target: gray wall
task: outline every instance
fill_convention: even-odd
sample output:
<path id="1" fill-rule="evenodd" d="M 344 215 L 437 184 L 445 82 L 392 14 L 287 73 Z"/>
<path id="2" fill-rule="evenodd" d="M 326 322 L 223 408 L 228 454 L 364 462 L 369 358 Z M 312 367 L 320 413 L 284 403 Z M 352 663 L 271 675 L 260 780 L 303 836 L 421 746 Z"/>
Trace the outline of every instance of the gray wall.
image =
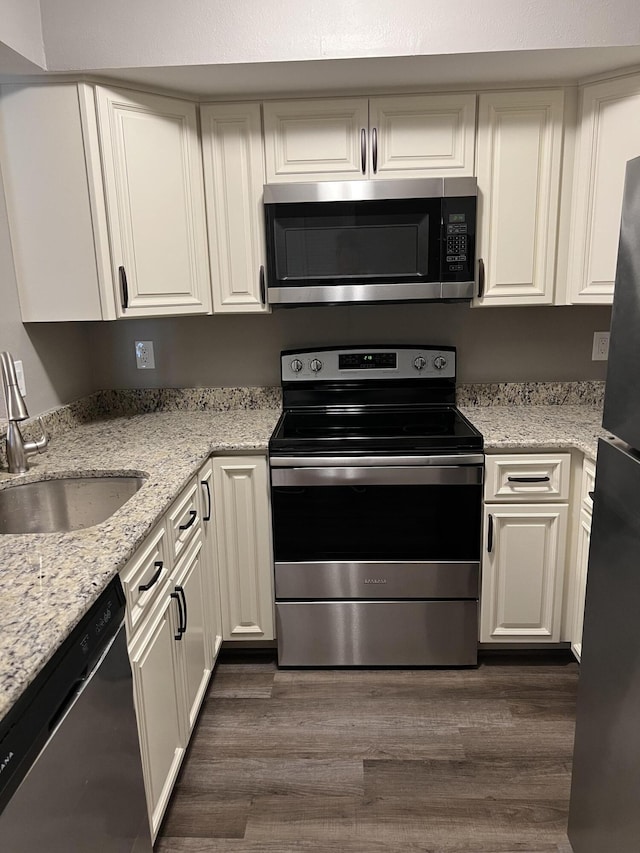
<path id="1" fill-rule="evenodd" d="M 27 402 L 30 414 L 36 415 L 64 402 L 69 402 L 96 389 L 87 347 L 90 330 L 87 324 L 31 324 L 25 327 L 21 322 L 15 274 L 12 256 L 4 195 L 0 176 L 0 351 L 11 351 L 15 358 L 23 361 L 27 386 Z M 4 401 L 0 390 L 0 418 L 4 413 Z"/>
<path id="2" fill-rule="evenodd" d="M 128 321 L 105 324 L 90 324 L 96 384 L 102 387 L 162 387 L 247 386 L 279 384 L 279 350 L 290 347 L 356 343 L 432 343 L 458 346 L 459 380 L 474 382 L 500 381 L 605 379 L 606 363 L 591 361 L 593 331 L 609 329 L 610 307 L 580 307 L 471 309 L 463 305 L 425 305 L 401 305 L 313 308 L 275 311 L 269 316 L 235 316 Z M 156 370 L 147 371 L 135 369 L 134 340 L 154 340 Z"/>

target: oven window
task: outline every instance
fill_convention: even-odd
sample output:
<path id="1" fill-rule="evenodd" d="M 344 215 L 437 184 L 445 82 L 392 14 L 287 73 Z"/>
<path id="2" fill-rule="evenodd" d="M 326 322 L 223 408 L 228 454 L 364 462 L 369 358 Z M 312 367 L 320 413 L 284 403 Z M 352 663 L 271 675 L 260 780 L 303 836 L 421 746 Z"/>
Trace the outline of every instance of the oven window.
<path id="1" fill-rule="evenodd" d="M 349 202 L 272 205 L 268 213 L 275 260 L 275 279 L 288 285 L 359 281 L 384 283 L 393 281 L 414 282 L 438 281 L 440 277 L 439 238 L 440 226 L 440 199 L 420 199 L 391 202 Z"/>
<path id="2" fill-rule="evenodd" d="M 435 485 L 351 486 L 274 487 L 271 491 L 274 527 L 274 549 L 276 561 L 343 560 L 478 560 L 480 555 L 481 485 Z"/>

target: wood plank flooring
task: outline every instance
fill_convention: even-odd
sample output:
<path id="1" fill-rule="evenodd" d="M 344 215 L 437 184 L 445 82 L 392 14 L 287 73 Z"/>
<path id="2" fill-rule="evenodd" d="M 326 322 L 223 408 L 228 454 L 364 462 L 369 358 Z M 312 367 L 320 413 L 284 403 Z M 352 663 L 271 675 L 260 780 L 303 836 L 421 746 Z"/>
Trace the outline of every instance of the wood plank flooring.
<path id="1" fill-rule="evenodd" d="M 399 853 L 572 853 L 566 834 L 578 667 L 566 657 L 487 657 L 476 670 L 357 670 L 279 671 L 270 658 L 242 660 L 228 656 L 219 662 L 156 846 L 157 853 Z"/>

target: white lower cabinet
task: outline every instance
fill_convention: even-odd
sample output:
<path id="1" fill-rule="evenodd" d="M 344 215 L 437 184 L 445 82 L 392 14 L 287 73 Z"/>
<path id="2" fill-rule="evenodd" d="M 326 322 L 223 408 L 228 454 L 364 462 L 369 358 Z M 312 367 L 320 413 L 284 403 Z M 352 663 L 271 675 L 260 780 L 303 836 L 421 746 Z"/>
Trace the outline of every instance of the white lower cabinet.
<path id="1" fill-rule="evenodd" d="M 223 640 L 271 640 L 275 639 L 273 579 L 270 539 L 270 521 L 267 460 L 264 456 L 237 456 L 233 457 L 214 457 L 212 461 L 214 486 L 216 499 L 215 516 L 223 632 Z"/>
<path id="2" fill-rule="evenodd" d="M 209 682 L 215 657 L 214 650 L 220 647 L 210 635 L 217 630 L 212 614 L 212 600 L 217 600 L 217 578 L 214 560 L 209 560 L 211 531 L 204 532 L 205 517 L 198 490 L 199 481 L 193 478 L 121 573 L 121 578 L 127 599 L 127 624 L 129 652 L 133 675 L 135 700 L 151 835 L 156 836 L 165 811 Z"/>
<path id="3" fill-rule="evenodd" d="M 176 602 L 170 595 L 168 586 L 154 612 L 128 645 L 133 674 L 135 700 L 148 811 L 152 837 L 155 838 L 171 794 L 185 750 L 181 719 L 182 693 L 180 685 L 176 637 L 179 625 Z"/>
<path id="4" fill-rule="evenodd" d="M 567 505 L 527 504 L 510 506 L 489 504 L 485 506 L 485 536 L 486 550 L 483 561 L 482 604 L 481 611 L 481 642 L 559 642 L 560 636 L 561 604 L 568 510 Z"/>
<path id="5" fill-rule="evenodd" d="M 581 658 L 581 654 L 584 614 L 586 595 L 587 577 L 591 532 L 591 514 L 581 509 L 578 530 L 574 604 L 574 613 L 573 626 L 571 634 L 571 650 L 579 662 Z"/>
<path id="6" fill-rule="evenodd" d="M 220 598 L 220 592 L 215 520 L 216 505 L 213 481 L 213 470 L 211 461 L 207 461 L 200 471 L 198 477 L 200 492 L 203 544 L 203 560 L 206 567 L 204 574 L 204 582 L 206 589 L 205 611 L 208 624 L 209 658 L 211 669 L 215 663 L 222 643 L 222 620 Z"/>
<path id="7" fill-rule="evenodd" d="M 204 577 L 202 539 L 198 538 L 189 552 L 173 573 L 171 581 L 172 595 L 179 595 L 182 603 L 182 610 L 179 614 L 183 620 L 178 632 L 180 638 L 177 649 L 177 657 L 182 678 L 186 732 L 185 747 L 192 731 L 211 675 L 211 670 L 209 666 L 210 648 L 207 632 L 209 627 L 205 616 L 207 593 Z"/>
<path id="8" fill-rule="evenodd" d="M 569 609 L 570 627 L 569 636 L 572 651 L 579 662 L 581 658 L 582 640 L 590 543 L 596 468 L 595 463 L 585 458 L 582 468 L 580 489 L 579 493 L 580 506 L 577 524 L 577 536 L 575 548 L 575 559 L 571 593 L 572 601 Z"/>
<path id="9" fill-rule="evenodd" d="M 549 497 L 556 495 L 567 500 L 570 454 L 487 455 L 484 516 L 484 544 L 482 564 L 480 639 L 481 643 L 556 643 L 560 641 L 562 614 L 562 602 L 567 540 L 568 502 L 549 503 Z"/>

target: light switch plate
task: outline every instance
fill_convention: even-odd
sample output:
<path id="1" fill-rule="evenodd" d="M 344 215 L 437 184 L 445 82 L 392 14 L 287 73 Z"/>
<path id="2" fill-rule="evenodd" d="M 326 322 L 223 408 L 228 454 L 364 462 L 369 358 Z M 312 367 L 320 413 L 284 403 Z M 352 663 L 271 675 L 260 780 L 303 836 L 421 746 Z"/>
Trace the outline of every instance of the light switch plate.
<path id="1" fill-rule="evenodd" d="M 592 357 L 592 361 L 604 361 L 608 360 L 609 344 L 610 334 L 607 330 L 606 332 L 594 332 L 593 340 Z"/>

